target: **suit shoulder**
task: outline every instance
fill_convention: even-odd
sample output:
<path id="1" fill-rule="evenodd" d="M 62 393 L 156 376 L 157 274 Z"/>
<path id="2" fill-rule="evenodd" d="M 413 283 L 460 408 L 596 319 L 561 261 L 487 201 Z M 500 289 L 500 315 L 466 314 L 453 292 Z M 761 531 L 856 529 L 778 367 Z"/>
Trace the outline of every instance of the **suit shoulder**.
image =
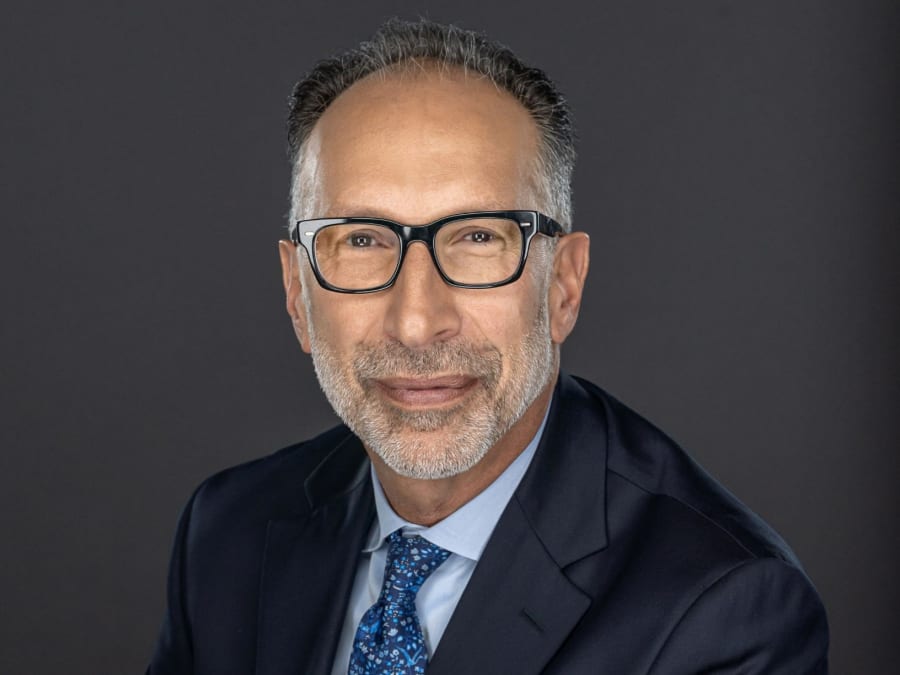
<path id="1" fill-rule="evenodd" d="M 753 664 L 754 672 L 779 673 L 827 673 L 829 630 L 824 606 L 803 572 L 795 566 L 775 558 L 757 558 L 739 564 L 723 573 L 696 596 L 670 631 L 657 655 L 651 673 L 715 671 L 722 664 Z"/>
<path id="2" fill-rule="evenodd" d="M 640 491 L 660 511 L 699 538 L 726 549 L 732 544 L 734 559 L 774 557 L 802 570 L 800 563 L 786 542 L 769 525 L 712 477 L 663 431 L 595 385 L 580 379 L 578 381 L 603 409 L 607 424 L 608 464 L 611 481 L 619 481 L 621 490 Z"/>

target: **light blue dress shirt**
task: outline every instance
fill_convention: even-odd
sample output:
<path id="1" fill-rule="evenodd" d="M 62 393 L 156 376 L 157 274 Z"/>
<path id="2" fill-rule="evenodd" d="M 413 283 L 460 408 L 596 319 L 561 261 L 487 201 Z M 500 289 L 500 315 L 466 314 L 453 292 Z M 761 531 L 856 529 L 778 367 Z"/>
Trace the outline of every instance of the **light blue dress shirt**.
<path id="1" fill-rule="evenodd" d="M 371 529 L 358 566 L 334 661 L 332 675 L 346 675 L 355 634 L 362 616 L 378 600 L 383 580 L 388 545 L 386 539 L 393 531 L 402 528 L 405 534 L 416 534 L 451 552 L 446 561 L 430 575 L 416 597 L 416 606 L 429 656 L 433 655 L 460 598 L 501 515 L 531 462 L 546 424 L 547 412 L 535 436 L 524 450 L 491 485 L 457 510 L 431 527 L 413 524 L 399 517 L 387 501 L 373 468 L 372 477 L 377 517 Z"/>

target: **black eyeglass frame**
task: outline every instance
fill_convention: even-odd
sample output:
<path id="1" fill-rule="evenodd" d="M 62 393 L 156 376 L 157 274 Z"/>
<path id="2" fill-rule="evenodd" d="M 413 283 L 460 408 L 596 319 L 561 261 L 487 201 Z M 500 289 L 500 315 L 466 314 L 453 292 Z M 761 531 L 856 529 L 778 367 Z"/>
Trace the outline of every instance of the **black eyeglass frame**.
<path id="1" fill-rule="evenodd" d="M 550 237 L 559 237 L 565 234 L 564 228 L 556 221 L 540 212 L 528 210 L 500 210 L 471 212 L 450 215 L 424 225 L 409 226 L 388 219 L 363 217 L 323 218 L 296 221 L 290 231 L 290 238 L 294 245 L 303 247 L 311 263 L 314 274 L 320 286 L 331 291 L 350 294 L 361 294 L 377 292 L 389 288 L 395 283 L 403 264 L 408 247 L 411 243 L 419 241 L 426 245 L 436 269 L 444 282 L 453 287 L 473 289 L 495 288 L 512 283 L 521 277 L 532 240 L 537 233 Z M 513 274 L 500 282 L 470 284 L 457 282 L 448 277 L 441 267 L 434 249 L 434 241 L 438 231 L 446 225 L 460 219 L 505 218 L 516 221 L 522 231 L 522 244 L 519 262 Z M 376 287 L 363 289 L 347 289 L 332 285 L 321 275 L 315 253 L 315 238 L 320 230 L 329 226 L 355 223 L 385 226 L 396 234 L 400 242 L 400 252 L 395 270 L 385 283 Z"/>

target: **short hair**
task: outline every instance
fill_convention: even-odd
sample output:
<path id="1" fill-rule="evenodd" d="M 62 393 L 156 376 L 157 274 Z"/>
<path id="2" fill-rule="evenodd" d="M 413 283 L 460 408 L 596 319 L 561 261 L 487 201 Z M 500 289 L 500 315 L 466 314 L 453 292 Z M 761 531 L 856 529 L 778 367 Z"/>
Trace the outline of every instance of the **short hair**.
<path id="1" fill-rule="evenodd" d="M 384 23 L 371 39 L 350 50 L 320 62 L 296 85 L 289 100 L 289 112 L 287 124 L 289 157 L 292 165 L 291 214 L 298 208 L 302 149 L 314 126 L 331 103 L 353 84 L 371 74 L 409 64 L 432 61 L 440 68 L 454 67 L 486 77 L 496 86 L 512 94 L 530 114 L 539 129 L 540 141 L 535 178 L 543 198 L 543 208 L 567 230 L 571 230 L 572 216 L 571 183 L 575 160 L 575 137 L 571 111 L 565 98 L 542 70 L 527 66 L 510 49 L 475 32 L 426 20 L 410 22 L 392 18 Z"/>

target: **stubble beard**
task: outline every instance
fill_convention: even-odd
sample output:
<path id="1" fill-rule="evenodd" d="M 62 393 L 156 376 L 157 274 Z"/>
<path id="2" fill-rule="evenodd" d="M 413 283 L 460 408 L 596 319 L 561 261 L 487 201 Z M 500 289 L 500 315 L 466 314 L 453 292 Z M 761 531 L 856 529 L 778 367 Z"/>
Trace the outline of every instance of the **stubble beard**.
<path id="1" fill-rule="evenodd" d="M 317 337 L 309 321 L 313 363 L 322 390 L 340 418 L 390 469 L 403 476 L 419 479 L 438 479 L 457 475 L 475 466 L 521 417 L 547 385 L 556 367 L 556 351 L 550 338 L 547 303 L 544 299 L 531 326 L 506 358 L 493 343 L 478 344 L 464 339 L 436 343 L 425 349 L 413 350 L 395 341 L 356 346 L 348 368 L 326 341 Z M 390 377 L 429 377 L 445 374 L 462 374 L 477 379 L 477 384 L 457 405 L 441 409 L 409 410 L 392 404 L 378 388 L 377 380 Z"/>

